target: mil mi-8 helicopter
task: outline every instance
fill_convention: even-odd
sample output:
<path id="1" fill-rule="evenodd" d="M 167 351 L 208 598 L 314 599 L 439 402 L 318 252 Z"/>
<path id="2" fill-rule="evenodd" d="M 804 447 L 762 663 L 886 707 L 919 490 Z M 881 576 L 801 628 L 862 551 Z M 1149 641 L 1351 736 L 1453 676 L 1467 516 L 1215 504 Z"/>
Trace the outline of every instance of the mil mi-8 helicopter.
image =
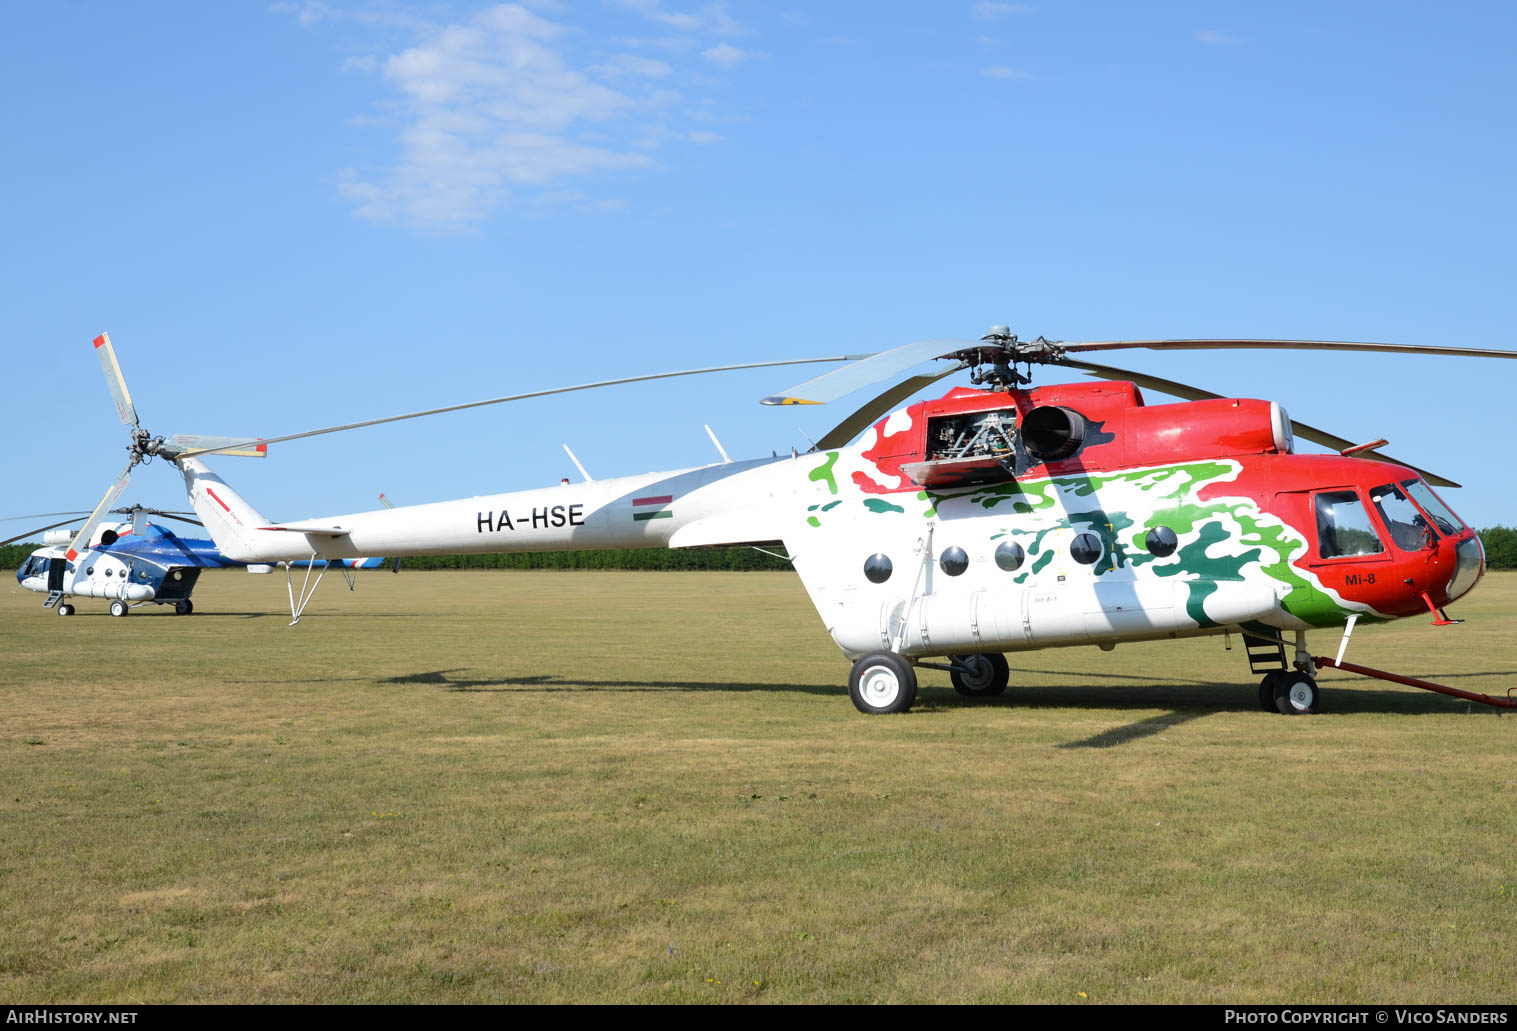
<path id="1" fill-rule="evenodd" d="M 76 537 L 75 531 L 57 530 L 89 512 L 59 512 L 10 518 L 15 519 L 66 516 L 70 518 L 0 541 L 0 546 L 24 539 L 44 530 L 43 547 L 35 550 L 17 567 L 16 578 L 21 588 L 47 595 L 44 605 L 66 617 L 76 614 L 72 598 L 108 599 L 110 615 L 123 617 L 136 607 L 147 604 L 172 606 L 176 615 L 190 615 L 195 611 L 192 595 L 202 570 L 210 568 L 246 568 L 255 573 L 271 573 L 274 566 L 233 561 L 222 554 L 211 540 L 181 536 L 152 518 L 164 518 L 201 526 L 188 512 L 171 512 L 135 505 L 111 510 L 113 514 L 129 515 L 129 521 L 99 524 L 85 548 L 70 561 L 64 548 Z M 355 585 L 354 570 L 380 568 L 385 558 L 332 559 L 331 563 L 341 568 L 351 590 Z"/>
<path id="2" fill-rule="evenodd" d="M 522 394 L 264 439 L 152 438 L 121 410 L 133 433 L 131 461 L 96 513 L 114 501 L 136 461 L 157 454 L 180 468 L 191 505 L 224 555 L 242 562 L 271 563 L 377 554 L 410 555 L 648 547 L 783 546 L 832 638 L 853 664 L 847 685 L 855 707 L 868 714 L 905 712 L 916 698 L 916 668 L 945 669 L 962 696 L 998 696 L 1010 682 L 1006 652 L 1236 633 L 1244 637 L 1262 708 L 1287 715 L 1317 711 L 1317 666 L 1342 663 L 1310 655 L 1306 630 L 1356 625 L 1431 613 L 1439 626 L 1450 624 L 1443 607 L 1470 591 L 1485 570 L 1481 542 L 1431 488 L 1455 483 L 1380 454 L 1383 440 L 1359 444 L 1292 420 L 1275 402 L 1222 397 L 1185 384 L 1076 359 L 1083 352 L 1120 349 L 1324 349 L 1517 359 L 1517 352 L 1438 346 L 1283 340 L 1024 341 L 1000 325 L 979 340 L 928 340 L 876 353 L 722 368 L 846 361 L 847 365 L 763 400 L 767 404 L 824 404 L 938 358 L 950 366 L 897 382 L 822 437 L 811 452 L 694 468 L 283 523 L 269 521 L 208 467 L 203 457 L 384 423 L 549 394 L 719 370 L 687 370 Z M 1031 387 L 1034 364 L 1084 371 L 1104 382 Z M 892 411 L 909 396 L 963 370 L 973 385 Z M 112 353 L 100 358 L 120 410 L 125 388 Z M 295 623 L 310 600 L 309 572 L 298 597 L 290 585 Z M 1335 455 L 1296 454 L 1297 437 L 1337 450 Z M 1147 405 L 1142 387 L 1186 399 L 1178 404 Z"/>
<path id="3" fill-rule="evenodd" d="M 65 557 L 64 547 L 77 535 L 72 531 L 56 530 L 88 512 L 59 512 L 31 518 L 63 515 L 70 517 L 1 542 L 7 544 L 45 530 L 44 544 L 20 564 L 15 575 L 21 588 L 49 595 L 45 604 L 64 616 L 73 616 L 76 607 L 67 599 L 77 597 L 108 599 L 112 615 L 125 616 L 133 605 L 148 604 L 171 605 L 179 616 L 194 612 L 191 595 L 202 569 L 243 565 L 223 558 L 211 541 L 182 537 L 149 517 L 165 518 L 201 526 L 188 512 L 168 512 L 136 505 L 111 511 L 131 516 L 127 522 L 99 524 L 84 550 L 72 562 Z"/>

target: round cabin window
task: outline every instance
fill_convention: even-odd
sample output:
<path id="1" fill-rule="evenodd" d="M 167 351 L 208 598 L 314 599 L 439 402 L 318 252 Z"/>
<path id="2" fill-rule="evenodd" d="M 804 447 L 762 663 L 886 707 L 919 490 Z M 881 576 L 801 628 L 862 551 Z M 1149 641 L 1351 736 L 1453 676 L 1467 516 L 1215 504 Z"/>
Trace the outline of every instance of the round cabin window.
<path id="1" fill-rule="evenodd" d="M 954 546 L 943 551 L 940 556 L 940 566 L 944 573 L 950 576 L 959 576 L 968 568 L 968 558 L 966 552 L 960 547 Z"/>
<path id="2" fill-rule="evenodd" d="M 1171 527 L 1161 526 L 1150 530 L 1145 539 L 1145 545 L 1148 551 L 1158 557 L 1166 557 L 1174 553 L 1178 545 L 1177 535 Z"/>
<path id="3" fill-rule="evenodd" d="M 1100 539 L 1096 534 L 1087 532 L 1076 536 L 1072 542 L 1070 548 L 1072 557 L 1079 563 L 1087 565 L 1093 564 L 1101 557 L 1102 547 Z"/>
<path id="4" fill-rule="evenodd" d="M 870 582 L 878 584 L 882 583 L 889 579 L 893 570 L 893 565 L 890 559 L 882 553 L 877 553 L 867 558 L 864 564 L 864 572 L 866 577 Z"/>
<path id="5" fill-rule="evenodd" d="M 1009 572 L 1013 572 L 1020 568 L 1024 562 L 1026 556 L 1025 549 L 1018 543 L 1011 541 L 1005 541 L 998 546 L 995 553 L 995 562 L 1000 569 Z"/>

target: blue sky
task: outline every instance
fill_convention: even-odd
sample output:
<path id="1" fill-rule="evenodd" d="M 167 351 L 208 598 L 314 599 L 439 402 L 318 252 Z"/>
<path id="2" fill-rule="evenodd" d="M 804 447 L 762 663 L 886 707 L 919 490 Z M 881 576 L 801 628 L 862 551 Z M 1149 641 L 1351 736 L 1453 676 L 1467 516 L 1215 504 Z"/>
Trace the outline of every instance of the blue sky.
<path id="1" fill-rule="evenodd" d="M 22 448 L 0 493 L 0 515 L 91 507 L 124 462 L 124 438 L 88 341 L 110 331 L 145 425 L 155 432 L 271 435 L 548 386 L 693 366 L 882 349 L 925 337 L 978 336 L 991 322 L 1063 340 L 1224 335 L 1376 340 L 1516 349 L 1512 4 L 1312 3 L 754 4 L 627 0 L 510 5 L 289 0 L 284 3 L 57 3 L 9 8 L 2 48 L 5 229 L 0 247 L 13 378 L 3 427 Z M 804 447 L 852 408 L 764 409 L 756 400 L 809 375 L 777 369 L 571 395 L 277 446 L 267 461 L 224 458 L 214 464 L 271 518 L 292 519 L 372 508 L 379 490 L 404 504 L 537 486 L 576 474 L 559 446 L 567 441 L 597 478 L 714 460 L 702 423 L 711 423 L 735 458 Z M 1390 437 L 1388 452 L 1466 483 L 1448 499 L 1471 523 L 1517 522 L 1509 439 L 1517 363 L 1327 354 L 1124 354 L 1109 361 L 1228 394 L 1280 400 L 1298 418 L 1356 440 Z M 172 508 L 184 499 L 170 468 L 140 469 L 125 499 Z"/>

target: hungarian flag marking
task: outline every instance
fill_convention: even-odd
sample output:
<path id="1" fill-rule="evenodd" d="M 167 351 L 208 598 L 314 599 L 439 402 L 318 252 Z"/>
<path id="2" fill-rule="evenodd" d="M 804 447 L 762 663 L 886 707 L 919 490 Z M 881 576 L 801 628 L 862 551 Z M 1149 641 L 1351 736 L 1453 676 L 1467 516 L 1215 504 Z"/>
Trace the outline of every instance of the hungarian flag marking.
<path id="1" fill-rule="evenodd" d="M 632 504 L 635 510 L 641 508 L 646 510 L 633 512 L 633 521 L 644 521 L 653 519 L 672 518 L 672 510 L 668 508 L 656 508 L 656 506 L 666 506 L 671 504 L 673 500 L 673 495 L 659 495 L 632 499 Z"/>

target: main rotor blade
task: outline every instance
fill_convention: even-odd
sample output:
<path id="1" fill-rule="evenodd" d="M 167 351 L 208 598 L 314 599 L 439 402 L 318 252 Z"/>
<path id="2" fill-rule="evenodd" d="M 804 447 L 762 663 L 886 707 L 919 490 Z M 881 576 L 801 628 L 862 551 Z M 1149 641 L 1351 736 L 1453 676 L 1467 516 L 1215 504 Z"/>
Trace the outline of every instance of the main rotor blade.
<path id="1" fill-rule="evenodd" d="M 828 450 L 846 445 L 864 429 L 875 422 L 906 398 L 946 377 L 967 367 L 961 363 L 940 372 L 912 377 L 876 396 L 826 433 L 816 443 L 818 450 Z"/>
<path id="2" fill-rule="evenodd" d="M 93 340 L 97 357 L 104 373 L 119 415 L 125 425 L 135 428 L 139 426 L 138 419 L 108 334 L 103 332 Z"/>
<path id="3" fill-rule="evenodd" d="M 87 547 L 93 531 L 103 520 L 109 509 L 117 500 L 130 480 L 132 469 L 137 460 L 135 454 L 118 478 L 108 490 L 100 503 L 92 513 L 82 528 L 75 536 L 69 547 L 66 557 L 70 562 L 76 557 L 82 547 Z"/>
<path id="4" fill-rule="evenodd" d="M 1111 380 L 1127 380 L 1145 388 L 1188 400 L 1206 400 L 1219 399 L 1224 396 L 1185 384 L 1151 375 L 1108 366 L 1074 360 L 1060 362 L 1061 366 L 1080 369 L 1098 377 Z"/>
<path id="5" fill-rule="evenodd" d="M 75 520 L 71 518 L 59 522 L 31 529 L 24 533 L 2 541 L 0 541 L 0 546 L 4 546 L 21 540 L 33 534 L 39 533 L 65 525 Z"/>
<path id="6" fill-rule="evenodd" d="M 63 512 L 43 513 L 5 517 L 0 517 L 0 521 L 15 521 L 23 519 L 44 518 L 55 516 L 80 516 L 89 514 L 87 510 L 79 510 L 71 512 Z"/>
<path id="7" fill-rule="evenodd" d="M 255 445 L 262 447 L 270 444 L 371 426 L 520 400 L 610 386 L 718 372 L 814 363 L 855 361 L 868 355 L 845 355 L 825 357 L 728 365 L 643 375 L 528 392 L 320 429 L 283 436 L 242 441 L 231 445 L 185 451 L 176 457 L 193 457 L 230 451 Z"/>
<path id="8" fill-rule="evenodd" d="M 197 520 L 164 512 L 149 513 L 162 518 L 174 519 L 181 522 L 203 527 L 203 523 Z M 146 515 L 148 510 L 144 510 Z"/>
<path id="9" fill-rule="evenodd" d="M 1222 399 L 1223 396 L 1175 381 L 1107 366 L 1071 360 L 1060 364 L 1082 370 L 1104 379 L 1131 381 L 1142 387 L 1190 400 Z M 1290 422 L 1295 436 L 1340 452 L 1345 449 L 1355 446 L 1354 442 L 1290 418 Z M 1417 472 L 1430 483 L 1436 486 L 1459 487 L 1458 483 L 1407 462 L 1376 452 L 1360 452 L 1355 456 L 1404 466 Z"/>
<path id="10" fill-rule="evenodd" d="M 895 376 L 923 362 L 976 346 L 984 346 L 983 342 L 950 339 L 918 341 L 866 356 L 859 356 L 851 364 L 806 381 L 779 393 L 762 399 L 764 405 L 823 404 Z"/>
<path id="11" fill-rule="evenodd" d="M 1444 346 L 1342 341 L 1254 339 L 1170 339 L 1164 340 L 1077 342 L 1055 344 L 1058 350 L 1069 353 L 1100 350 L 1141 348 L 1155 350 L 1242 349 L 1282 349 L 1337 350 L 1478 357 L 1517 358 L 1517 351 Z"/>
<path id="12" fill-rule="evenodd" d="M 177 510 L 169 511 L 139 505 L 127 507 L 122 507 L 111 510 L 114 514 L 130 514 L 136 511 L 141 511 L 150 515 L 183 516 L 195 515 L 192 511 Z"/>

